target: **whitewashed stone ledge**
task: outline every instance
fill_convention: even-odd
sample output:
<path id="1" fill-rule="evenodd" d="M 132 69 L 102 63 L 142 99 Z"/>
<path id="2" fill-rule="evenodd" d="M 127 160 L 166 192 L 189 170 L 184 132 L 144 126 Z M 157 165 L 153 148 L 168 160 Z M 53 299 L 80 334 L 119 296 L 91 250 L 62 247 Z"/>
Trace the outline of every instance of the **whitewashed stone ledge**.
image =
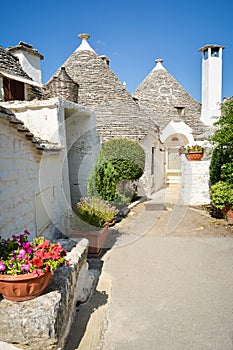
<path id="1" fill-rule="evenodd" d="M 87 256 L 88 242 L 86 239 L 81 239 L 78 243 L 71 240 L 60 240 L 63 246 L 73 247 L 67 256 L 71 263 L 69 268 L 65 266 L 56 271 L 51 282 L 43 294 L 35 299 L 23 302 L 12 302 L 2 299 L 0 301 L 0 350 L 16 350 L 20 349 L 35 350 L 62 350 L 70 329 L 72 323 L 77 301 L 84 302 L 88 298 L 94 281 L 94 276 L 88 270 Z"/>

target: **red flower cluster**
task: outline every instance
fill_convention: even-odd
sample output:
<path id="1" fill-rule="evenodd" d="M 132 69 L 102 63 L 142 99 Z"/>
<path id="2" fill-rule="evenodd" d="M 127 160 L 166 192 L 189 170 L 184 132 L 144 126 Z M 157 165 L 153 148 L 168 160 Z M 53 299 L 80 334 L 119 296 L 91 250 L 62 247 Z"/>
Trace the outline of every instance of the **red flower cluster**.
<path id="1" fill-rule="evenodd" d="M 41 275 L 44 273 L 55 270 L 66 263 L 66 267 L 70 265 L 68 261 L 64 260 L 67 252 L 62 247 L 60 243 L 52 243 L 48 240 L 42 237 L 37 238 L 32 242 L 27 241 L 29 232 L 25 230 L 24 234 L 19 236 L 13 235 L 12 239 L 4 240 L 6 239 L 0 239 L 0 274 L 8 274 L 15 275 L 33 272 L 37 276 Z"/>

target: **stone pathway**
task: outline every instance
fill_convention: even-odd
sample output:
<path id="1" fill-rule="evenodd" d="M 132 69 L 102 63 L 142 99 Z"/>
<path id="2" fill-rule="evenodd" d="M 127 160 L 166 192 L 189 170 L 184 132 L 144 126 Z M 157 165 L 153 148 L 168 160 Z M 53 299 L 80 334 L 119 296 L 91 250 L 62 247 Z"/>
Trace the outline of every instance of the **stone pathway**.
<path id="1" fill-rule="evenodd" d="M 233 350 L 233 233 L 231 227 L 210 217 L 204 210 L 180 206 L 178 199 L 178 189 L 174 187 L 162 192 L 153 198 L 149 206 L 142 204 L 133 209 L 129 217 L 114 227 L 111 234 L 113 246 L 102 258 L 93 269 L 98 272 L 96 288 L 89 302 L 79 307 L 67 350 L 181 350 Z M 166 212 L 160 209 L 155 205 L 163 203 L 167 207 Z"/>

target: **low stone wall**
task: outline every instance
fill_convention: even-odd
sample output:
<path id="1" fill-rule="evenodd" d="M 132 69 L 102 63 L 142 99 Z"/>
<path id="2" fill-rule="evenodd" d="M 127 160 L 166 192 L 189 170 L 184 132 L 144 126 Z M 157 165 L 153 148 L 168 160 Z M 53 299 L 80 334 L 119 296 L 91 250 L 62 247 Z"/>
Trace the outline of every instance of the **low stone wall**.
<path id="1" fill-rule="evenodd" d="M 181 185 L 182 183 L 181 194 L 182 204 L 189 205 L 197 205 L 208 204 L 210 203 L 209 186 L 209 172 L 210 160 L 202 161 L 188 161 L 185 157 L 182 161 L 182 172 Z"/>
<path id="2" fill-rule="evenodd" d="M 21 302 L 11 302 L 4 299 L 0 300 L 0 350 L 6 350 L 26 349 L 29 350 L 62 350 L 66 340 L 72 323 L 76 305 L 77 302 L 84 302 L 88 297 L 94 282 L 94 277 L 88 270 L 87 256 L 88 246 L 88 241 L 84 238 L 77 243 L 71 240 L 60 240 L 60 243 L 69 251 L 68 256 L 71 264 L 70 268 L 65 266 L 55 271 L 53 278 L 43 295 L 32 300 Z"/>

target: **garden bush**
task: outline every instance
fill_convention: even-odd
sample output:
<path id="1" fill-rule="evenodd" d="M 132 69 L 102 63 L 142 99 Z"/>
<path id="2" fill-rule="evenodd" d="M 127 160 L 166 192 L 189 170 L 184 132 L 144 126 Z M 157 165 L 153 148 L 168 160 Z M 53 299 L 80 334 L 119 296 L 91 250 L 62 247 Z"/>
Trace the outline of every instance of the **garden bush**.
<path id="1" fill-rule="evenodd" d="M 104 143 L 100 152 L 93 170 L 88 180 L 88 186 L 87 188 L 89 196 L 97 195 L 110 202 L 115 202 L 120 196 L 124 195 L 120 201 L 128 201 L 131 199 L 118 189 L 116 185 L 122 181 L 131 181 L 133 182 L 141 177 L 144 171 L 145 163 L 145 152 L 138 142 L 127 139 L 114 139 Z M 131 196 L 135 195 L 133 192 Z"/>

